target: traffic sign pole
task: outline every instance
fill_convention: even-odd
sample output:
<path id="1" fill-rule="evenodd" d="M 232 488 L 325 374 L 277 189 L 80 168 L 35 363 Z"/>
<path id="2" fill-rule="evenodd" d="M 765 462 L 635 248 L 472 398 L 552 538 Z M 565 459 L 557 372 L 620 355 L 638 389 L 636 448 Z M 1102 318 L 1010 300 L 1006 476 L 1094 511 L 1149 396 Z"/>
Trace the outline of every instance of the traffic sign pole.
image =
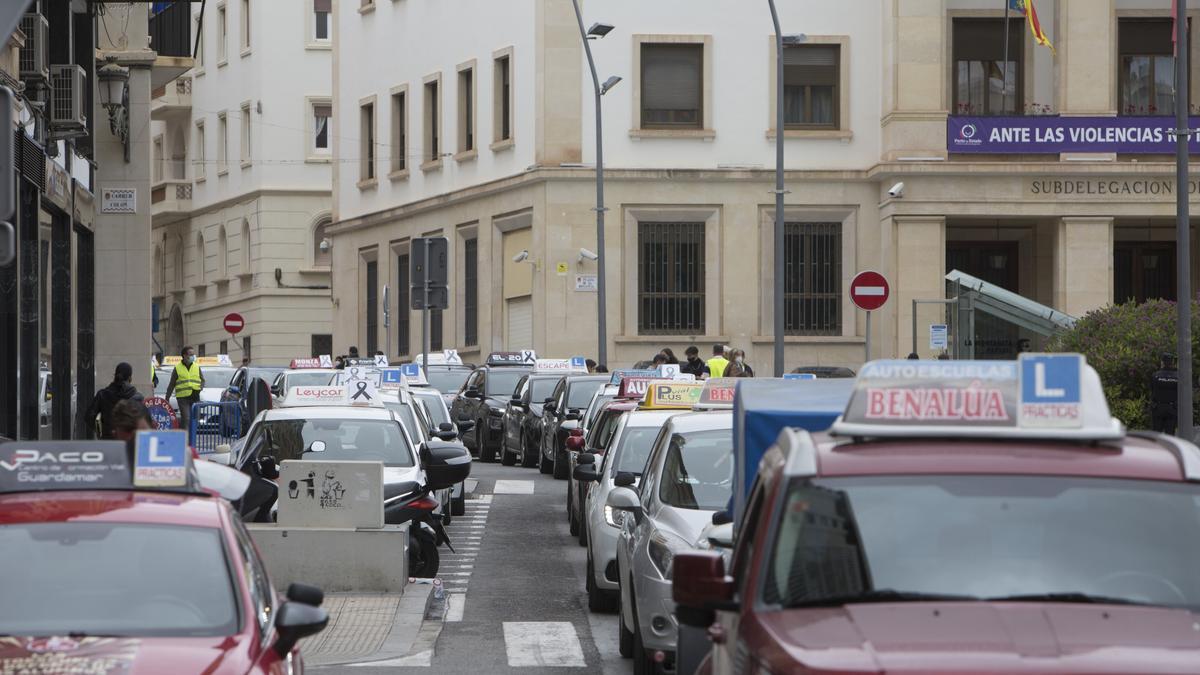
<path id="1" fill-rule="evenodd" d="M 428 362 L 430 343 L 429 314 L 429 246 L 430 240 L 427 236 L 422 241 L 422 275 L 421 290 L 423 299 L 422 320 L 422 366 L 427 380 L 429 376 L 428 369 Z"/>
<path id="2" fill-rule="evenodd" d="M 865 333 L 865 360 L 870 361 L 872 352 L 871 347 L 871 316 L 873 311 L 883 306 L 888 300 L 890 293 L 890 287 L 886 279 L 882 274 L 872 271 L 865 271 L 857 273 L 851 282 L 849 291 L 852 302 L 859 308 L 866 312 Z"/>
<path id="3" fill-rule="evenodd" d="M 869 362 L 871 359 L 871 318 L 872 312 L 868 310 L 864 313 L 866 314 L 865 327 L 865 362 Z"/>

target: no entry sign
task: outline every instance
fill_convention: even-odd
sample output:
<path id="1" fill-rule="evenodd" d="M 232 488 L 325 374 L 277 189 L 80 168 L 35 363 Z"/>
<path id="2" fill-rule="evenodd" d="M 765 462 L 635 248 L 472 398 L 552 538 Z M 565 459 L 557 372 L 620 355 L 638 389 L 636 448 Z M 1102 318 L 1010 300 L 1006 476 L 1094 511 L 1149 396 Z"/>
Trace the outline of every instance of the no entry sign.
<path id="1" fill-rule="evenodd" d="M 225 330 L 230 334 L 235 335 L 241 332 L 245 325 L 242 315 L 235 313 L 230 313 L 224 317 L 223 324 Z"/>
<path id="2" fill-rule="evenodd" d="M 871 311 L 881 308 L 886 302 L 890 294 L 890 287 L 885 277 L 880 273 L 873 271 L 862 271 L 855 276 L 850 285 L 850 295 L 851 299 L 857 307 L 865 311 Z"/>

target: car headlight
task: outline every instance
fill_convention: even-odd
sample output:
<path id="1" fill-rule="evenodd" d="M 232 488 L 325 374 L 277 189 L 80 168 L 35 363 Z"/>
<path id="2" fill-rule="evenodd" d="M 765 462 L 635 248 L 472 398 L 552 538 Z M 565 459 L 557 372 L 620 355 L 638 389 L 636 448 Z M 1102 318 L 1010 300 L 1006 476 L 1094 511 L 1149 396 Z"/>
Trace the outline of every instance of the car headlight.
<path id="1" fill-rule="evenodd" d="M 606 524 L 612 527 L 620 529 L 623 525 L 625 512 L 617 510 L 606 504 L 603 508 L 603 514 Z"/>
<path id="2" fill-rule="evenodd" d="M 672 577 L 673 558 L 679 551 L 688 551 L 691 547 L 683 539 L 677 536 L 664 533 L 656 530 L 648 540 L 648 556 L 662 577 L 669 581 Z"/>

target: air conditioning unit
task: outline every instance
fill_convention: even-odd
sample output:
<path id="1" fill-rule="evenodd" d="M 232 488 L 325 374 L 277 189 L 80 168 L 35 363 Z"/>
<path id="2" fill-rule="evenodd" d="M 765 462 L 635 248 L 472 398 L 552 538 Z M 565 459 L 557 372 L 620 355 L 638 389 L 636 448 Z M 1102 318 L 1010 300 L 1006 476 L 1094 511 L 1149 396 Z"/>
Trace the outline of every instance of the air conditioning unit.
<path id="1" fill-rule="evenodd" d="M 36 81 L 43 82 L 47 81 L 49 76 L 48 60 L 48 41 L 49 27 L 47 19 L 39 13 L 28 13 L 23 15 L 20 26 L 25 36 L 25 45 L 19 49 L 19 70 L 20 78 L 24 81 Z"/>
<path id="2" fill-rule="evenodd" d="M 74 64 L 64 64 L 50 66 L 51 103 L 50 108 L 50 124 L 52 128 L 61 130 L 82 129 L 86 127 L 85 103 L 86 99 L 87 76 L 83 68 Z"/>

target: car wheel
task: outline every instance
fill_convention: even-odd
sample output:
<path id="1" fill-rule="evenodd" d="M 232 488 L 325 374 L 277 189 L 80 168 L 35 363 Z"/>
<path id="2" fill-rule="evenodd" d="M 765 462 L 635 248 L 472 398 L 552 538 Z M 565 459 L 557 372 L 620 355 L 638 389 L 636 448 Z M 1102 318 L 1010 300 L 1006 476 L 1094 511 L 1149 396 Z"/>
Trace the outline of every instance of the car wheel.
<path id="1" fill-rule="evenodd" d="M 500 456 L 500 461 L 503 466 L 513 466 L 516 462 L 516 456 L 514 452 L 510 452 L 506 442 L 502 444 Z"/>
<path id="2" fill-rule="evenodd" d="M 560 480 L 564 480 L 568 477 L 569 469 L 567 459 L 564 452 L 554 451 L 553 470 L 553 478 Z"/>
<path id="3" fill-rule="evenodd" d="M 577 520 L 572 504 L 573 499 L 572 496 L 571 491 L 568 486 L 567 505 L 569 528 L 570 533 L 573 537 L 577 537 L 580 532 L 580 523 L 578 518 Z"/>
<path id="4" fill-rule="evenodd" d="M 553 462 L 545 456 L 545 454 L 539 447 L 538 453 L 539 471 L 543 474 L 548 474 L 552 473 L 554 466 Z"/>
<path id="5" fill-rule="evenodd" d="M 580 547 L 587 547 L 587 520 L 583 511 L 584 502 L 580 498 L 580 506 L 577 519 L 579 523 L 579 532 L 578 543 Z"/>
<path id="6" fill-rule="evenodd" d="M 496 460 L 496 454 L 494 449 L 490 449 L 486 441 L 487 437 L 482 426 L 487 420 L 479 420 L 477 423 L 477 429 L 479 429 L 478 437 L 479 457 L 482 462 L 492 462 Z"/>
<path id="7" fill-rule="evenodd" d="M 450 511 L 453 516 L 465 516 L 465 503 L 466 499 L 465 494 L 465 485 L 462 496 L 456 497 L 452 496 L 451 501 L 451 506 Z"/>
<path id="8" fill-rule="evenodd" d="M 538 463 L 537 456 L 530 451 L 529 445 L 527 440 L 522 434 L 521 447 L 521 467 L 531 468 L 537 466 Z"/>
<path id="9" fill-rule="evenodd" d="M 451 501 L 452 503 L 452 496 L 445 501 L 441 503 L 442 525 L 447 527 L 451 524 L 453 515 Z"/>
<path id="10" fill-rule="evenodd" d="M 586 585 L 589 610 L 595 613 L 610 613 L 614 611 L 617 603 L 617 598 L 615 593 L 601 589 L 595 584 L 594 576 L 595 572 L 593 563 L 590 554 L 587 561 L 587 572 Z"/>
<path id="11" fill-rule="evenodd" d="M 633 600 L 631 595 L 632 612 L 634 617 L 632 653 L 634 675 L 654 675 L 656 665 L 645 648 L 640 627 L 640 623 L 637 617 L 637 611 L 636 600 Z"/>
<path id="12" fill-rule="evenodd" d="M 634 654 L 634 636 L 633 632 L 629 630 L 625 623 L 624 616 L 623 597 L 618 590 L 619 637 L 618 646 L 620 656 L 624 658 L 631 658 Z"/>
<path id="13" fill-rule="evenodd" d="M 440 555 L 434 538 L 427 532 L 418 527 L 410 539 L 409 562 L 410 566 L 409 575 L 418 578 L 431 578 L 436 576 L 440 565 Z"/>

